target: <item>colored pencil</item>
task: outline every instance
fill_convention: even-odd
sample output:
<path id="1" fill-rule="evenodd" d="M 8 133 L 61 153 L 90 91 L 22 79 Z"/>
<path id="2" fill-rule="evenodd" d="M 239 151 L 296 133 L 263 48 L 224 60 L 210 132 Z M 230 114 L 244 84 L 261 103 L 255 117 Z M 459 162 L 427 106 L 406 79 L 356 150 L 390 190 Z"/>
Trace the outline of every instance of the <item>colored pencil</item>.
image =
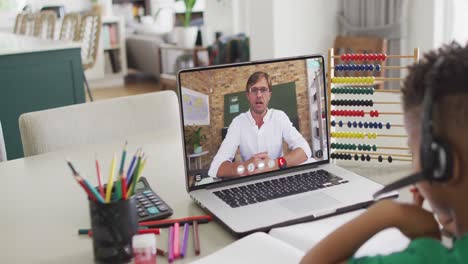
<path id="1" fill-rule="evenodd" d="M 201 250 L 200 249 L 200 244 L 198 228 L 198 223 L 195 221 L 194 220 L 193 227 L 194 245 L 195 250 L 195 254 L 198 255 L 199 255 Z"/>
<path id="2" fill-rule="evenodd" d="M 127 199 L 127 187 L 125 173 L 122 171 L 120 175 L 121 186 L 122 190 L 122 199 Z"/>
<path id="3" fill-rule="evenodd" d="M 174 224 L 172 223 L 163 223 L 165 224 L 148 225 L 144 225 L 150 228 L 166 228 Z M 194 220 L 199 224 L 205 224 L 210 222 L 210 220 L 208 219 L 202 219 L 200 220 Z M 193 220 L 187 220 L 185 221 L 179 221 L 179 225 L 183 225 L 187 223 L 190 225 L 194 224 L 193 223 Z"/>
<path id="4" fill-rule="evenodd" d="M 106 196 L 105 200 L 106 200 L 107 203 L 109 203 L 111 199 L 112 192 L 113 186 L 113 180 L 115 171 L 116 155 L 114 154 L 111 164 L 110 174 L 109 177 L 107 185 Z"/>
<path id="5" fill-rule="evenodd" d="M 189 234 L 189 230 L 190 226 L 189 223 L 185 223 L 184 225 L 183 238 L 181 252 L 180 254 L 182 258 L 184 258 L 186 254 L 188 241 Z"/>
<path id="6" fill-rule="evenodd" d="M 67 163 L 71 170 L 74 178 L 80 185 L 85 191 L 90 199 L 94 201 L 102 201 L 102 197 L 99 194 L 93 187 L 88 184 L 87 183 L 86 185 L 87 181 L 85 182 L 83 178 L 81 177 L 72 164 L 68 159 L 67 162 Z"/>
<path id="7" fill-rule="evenodd" d="M 173 250 L 173 243 L 174 235 L 173 226 L 169 227 L 169 231 L 168 238 L 169 236 L 168 243 L 168 262 L 171 263 L 172 263 L 174 259 Z"/>
<path id="8" fill-rule="evenodd" d="M 140 222 L 139 225 L 142 226 L 153 226 L 158 225 L 171 224 L 171 225 L 177 222 L 180 224 L 185 224 L 185 222 L 189 222 L 191 223 L 194 221 L 201 221 L 205 220 L 210 221 L 212 220 L 212 216 L 208 215 L 202 215 L 198 216 L 192 216 L 184 218 L 172 219 L 163 220 L 149 221 Z"/>
<path id="9" fill-rule="evenodd" d="M 139 229 L 137 232 L 137 234 L 147 234 L 151 233 L 152 234 L 159 235 L 160 233 L 160 229 L 158 228 L 151 228 L 149 229 Z M 90 237 L 92 237 L 93 233 L 92 230 L 88 230 L 88 232 L 86 234 Z"/>
<path id="10" fill-rule="evenodd" d="M 137 182 L 138 175 L 140 171 L 141 167 L 142 154 L 140 153 L 137 159 L 137 161 L 134 172 L 132 175 L 131 183 L 128 189 L 128 197 L 132 196 L 134 194 L 135 186 Z"/>
<path id="11" fill-rule="evenodd" d="M 95 162 L 96 170 L 97 174 L 98 186 L 100 193 L 102 197 L 105 197 L 105 194 L 104 189 L 102 183 L 102 177 L 101 175 L 99 162 L 96 154 Z"/>
<path id="12" fill-rule="evenodd" d="M 90 230 L 91 232 L 91 229 L 89 228 L 81 228 L 83 229 L 78 229 L 78 235 L 87 235 Z M 140 230 L 149 229 L 149 228 L 145 226 L 142 226 L 137 228 Z"/>
<path id="13" fill-rule="evenodd" d="M 127 182 L 126 183 L 128 187 L 130 184 L 131 177 L 134 171 L 135 165 L 136 160 L 139 154 L 140 149 L 138 149 L 135 153 L 130 164 L 129 168 L 127 172 L 126 178 Z"/>
<path id="14" fill-rule="evenodd" d="M 122 186 L 122 175 L 123 173 L 126 156 L 127 148 L 127 140 L 124 145 L 122 153 L 121 158 L 120 164 L 118 172 L 118 179 L 115 187 L 116 199 L 117 200 L 121 200 L 119 199 L 124 198 L 124 196 L 122 192 L 123 191 Z"/>
<path id="15" fill-rule="evenodd" d="M 97 190 L 85 179 L 81 177 L 80 177 L 88 189 L 97 200 L 98 201 L 102 203 L 104 203 L 105 202 L 103 198 Z"/>
<path id="16" fill-rule="evenodd" d="M 174 233 L 173 246 L 173 250 L 174 258 L 176 259 L 180 257 L 179 237 L 179 233 L 180 229 L 179 223 L 175 222 L 177 223 L 174 223 L 174 229 L 173 227 Z"/>

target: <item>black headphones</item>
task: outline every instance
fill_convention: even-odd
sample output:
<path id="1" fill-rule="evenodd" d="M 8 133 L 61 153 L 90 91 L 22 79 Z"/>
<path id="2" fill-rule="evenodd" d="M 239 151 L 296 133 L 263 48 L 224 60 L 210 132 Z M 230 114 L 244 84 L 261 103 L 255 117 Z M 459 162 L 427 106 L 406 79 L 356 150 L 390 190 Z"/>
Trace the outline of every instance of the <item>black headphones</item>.
<path id="1" fill-rule="evenodd" d="M 444 61 L 444 57 L 439 57 L 428 74 L 434 78 L 426 78 L 425 83 L 427 88 L 424 95 L 423 102 L 422 133 L 420 151 L 420 160 L 422 167 L 422 172 L 416 173 L 394 182 L 386 186 L 382 189 L 374 194 L 374 199 L 382 194 L 404 187 L 422 180 L 441 182 L 448 181 L 452 176 L 453 162 L 452 149 L 449 143 L 441 138 L 433 136 L 433 106 L 435 94 L 434 89 L 434 83 L 437 82 L 441 66 Z"/>

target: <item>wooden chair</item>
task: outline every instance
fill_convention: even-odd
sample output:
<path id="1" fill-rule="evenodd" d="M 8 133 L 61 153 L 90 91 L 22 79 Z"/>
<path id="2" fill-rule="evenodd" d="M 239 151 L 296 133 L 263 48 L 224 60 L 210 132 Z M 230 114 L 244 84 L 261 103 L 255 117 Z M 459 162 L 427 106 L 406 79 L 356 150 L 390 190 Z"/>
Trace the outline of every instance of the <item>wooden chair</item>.
<path id="1" fill-rule="evenodd" d="M 59 38 L 61 40 L 74 41 L 78 40 L 79 36 L 80 25 L 81 17 L 79 13 L 69 13 L 64 16 L 60 31 Z"/>
<path id="2" fill-rule="evenodd" d="M 36 13 L 24 13 L 24 14 L 21 18 L 21 20 L 19 28 L 19 34 L 23 35 L 32 36 L 34 35 L 36 19 L 37 15 Z"/>
<path id="3" fill-rule="evenodd" d="M 81 20 L 80 27 L 78 34 L 77 41 L 81 42 L 82 46 L 81 51 L 81 55 L 82 59 L 83 69 L 86 70 L 94 66 L 98 52 L 100 33 L 102 25 L 101 22 L 101 16 L 96 13 L 88 13 L 83 16 Z M 86 87 L 87 91 L 90 101 L 93 101 L 93 99 L 90 88 L 88 82 L 83 74 Z"/>
<path id="4" fill-rule="evenodd" d="M 33 35 L 40 38 L 45 39 L 54 39 L 55 28 L 57 17 L 57 16 L 56 12 L 50 11 L 40 11 L 36 16 L 36 20 L 34 26 L 34 31 Z"/>
<path id="5" fill-rule="evenodd" d="M 23 20 L 24 22 L 23 17 L 27 15 L 27 14 L 23 12 L 19 12 L 16 17 L 15 22 L 13 33 L 17 34 L 21 34 L 21 31 Z"/>
<path id="6" fill-rule="evenodd" d="M 387 40 L 382 38 L 371 37 L 353 36 L 336 36 L 334 43 L 334 54 L 338 55 L 346 53 L 363 53 L 367 54 L 372 53 L 387 53 Z M 360 72 L 351 73 L 347 72 L 343 74 L 335 71 L 335 75 L 340 76 L 369 76 L 369 74 Z M 373 76 L 378 77 L 384 76 L 383 70 L 379 72 L 373 72 Z M 384 89 L 384 82 L 379 82 L 376 86 L 377 89 Z M 343 64 L 347 63 L 335 58 L 335 64 Z M 376 63 L 376 62 L 360 61 L 359 64 Z M 384 67 L 385 61 L 379 62 L 377 63 Z M 357 63 L 359 62 L 349 62 L 352 63 Z"/>

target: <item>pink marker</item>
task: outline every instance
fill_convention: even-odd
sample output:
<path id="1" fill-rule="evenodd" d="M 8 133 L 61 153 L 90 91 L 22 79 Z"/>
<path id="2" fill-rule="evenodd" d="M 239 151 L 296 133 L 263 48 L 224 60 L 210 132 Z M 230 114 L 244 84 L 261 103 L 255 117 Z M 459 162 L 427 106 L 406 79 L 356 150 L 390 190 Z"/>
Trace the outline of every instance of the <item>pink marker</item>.
<path id="1" fill-rule="evenodd" d="M 174 232 L 173 244 L 173 248 L 174 258 L 176 259 L 180 257 L 179 237 L 179 224 L 177 221 L 175 224 L 174 222 L 174 227 L 173 234 Z"/>

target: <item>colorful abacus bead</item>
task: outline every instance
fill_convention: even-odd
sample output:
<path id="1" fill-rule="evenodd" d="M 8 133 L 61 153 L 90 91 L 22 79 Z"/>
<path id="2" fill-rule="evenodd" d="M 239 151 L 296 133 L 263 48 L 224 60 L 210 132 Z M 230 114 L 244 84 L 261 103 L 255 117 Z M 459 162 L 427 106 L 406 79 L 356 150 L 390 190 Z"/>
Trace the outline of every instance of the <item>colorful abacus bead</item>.
<path id="1" fill-rule="evenodd" d="M 391 163 L 392 163 L 393 159 L 392 156 L 388 156 L 388 162 Z"/>
<path id="2" fill-rule="evenodd" d="M 380 154 L 378 157 L 378 161 L 381 162 L 383 161 L 383 158 Z"/>
<path id="3" fill-rule="evenodd" d="M 377 146 L 375 145 L 373 145 L 372 148 L 373 151 L 377 151 Z"/>
<path id="4" fill-rule="evenodd" d="M 391 124 L 390 123 L 386 123 L 386 128 L 389 129 L 391 128 Z"/>
<path id="5" fill-rule="evenodd" d="M 380 72 L 382 67 L 381 66 L 380 64 L 376 64 L 375 66 L 375 70 L 376 72 Z"/>

